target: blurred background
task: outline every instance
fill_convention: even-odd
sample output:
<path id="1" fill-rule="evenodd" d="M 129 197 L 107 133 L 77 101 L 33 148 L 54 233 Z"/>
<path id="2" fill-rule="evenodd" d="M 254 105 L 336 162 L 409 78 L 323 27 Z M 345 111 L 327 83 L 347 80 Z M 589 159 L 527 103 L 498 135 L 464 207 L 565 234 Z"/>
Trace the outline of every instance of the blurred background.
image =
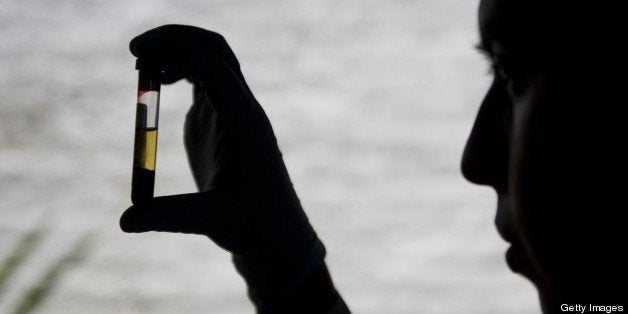
<path id="1" fill-rule="evenodd" d="M 118 228 L 118 216 L 129 206 L 137 73 L 127 46 L 131 37 L 165 23 L 192 24 L 224 34 L 239 59 L 248 82 L 272 122 L 295 186 L 314 226 L 328 248 L 327 262 L 338 288 L 354 313 L 539 313 L 534 287 L 507 269 L 503 257 L 506 246 L 492 226 L 496 199 L 492 190 L 467 183 L 458 172 L 461 153 L 482 96 L 489 85 L 488 65 L 475 50 L 477 1 L 460 0 L 382 1 L 369 0 L 269 1 L 186 0 L 174 1 L 86 1 L 2 0 L 0 10 L 0 313 L 253 313 L 244 284 L 231 265 L 230 256 L 205 237 L 162 233 L 124 234 Z M 157 196 L 195 191 L 182 144 L 182 120 L 191 101 L 191 86 L 184 82 L 162 88 L 156 192 Z"/>

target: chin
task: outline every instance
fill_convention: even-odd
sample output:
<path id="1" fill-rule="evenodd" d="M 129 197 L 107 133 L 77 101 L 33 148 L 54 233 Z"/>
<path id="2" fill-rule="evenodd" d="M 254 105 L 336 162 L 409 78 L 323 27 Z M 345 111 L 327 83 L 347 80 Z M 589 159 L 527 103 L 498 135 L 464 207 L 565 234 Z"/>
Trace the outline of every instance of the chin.
<path id="1" fill-rule="evenodd" d="M 542 275 L 542 272 L 526 251 L 522 245 L 518 243 L 513 243 L 506 253 L 506 261 L 510 269 L 514 272 L 528 279 L 537 288 L 540 303 L 543 313 L 557 313 L 560 307 L 556 303 L 556 295 L 552 287 L 546 277 Z"/>
<path id="2" fill-rule="evenodd" d="M 558 304 L 558 299 L 554 291 L 548 287 L 541 285 L 535 283 L 538 291 L 539 299 L 542 311 L 542 312 L 546 314 L 551 313 L 560 313 L 560 304 Z"/>
<path id="3" fill-rule="evenodd" d="M 516 272 L 524 277 L 532 283 L 536 287 L 538 295 L 540 306 L 543 314 L 554 313 L 560 313 L 560 304 L 557 303 L 558 298 L 553 288 L 548 285 L 546 281 L 541 280 L 541 276 L 536 273 L 528 273 Z"/>

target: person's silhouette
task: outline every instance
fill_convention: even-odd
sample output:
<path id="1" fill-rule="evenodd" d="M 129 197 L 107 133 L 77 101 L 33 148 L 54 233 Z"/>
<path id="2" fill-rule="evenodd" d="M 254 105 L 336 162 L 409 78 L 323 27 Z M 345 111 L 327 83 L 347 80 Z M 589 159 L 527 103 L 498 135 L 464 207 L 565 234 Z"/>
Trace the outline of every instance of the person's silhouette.
<path id="1" fill-rule="evenodd" d="M 618 125 L 613 122 L 613 110 L 602 109 L 615 102 L 619 90 L 612 89 L 612 76 L 606 74 L 610 54 L 587 41 L 586 34 L 593 33 L 597 41 L 615 31 L 604 24 L 583 23 L 584 18 L 596 21 L 601 6 L 572 3 L 560 5 L 537 0 L 483 0 L 480 5 L 479 18 L 481 49 L 493 64 L 494 80 L 482 103 L 464 153 L 461 170 L 468 180 L 493 187 L 498 195 L 496 225 L 501 236 L 512 245 L 507 253 L 507 261 L 512 270 L 530 279 L 538 289 L 544 313 L 562 312 L 565 306 L 587 304 L 623 307 L 626 259 L 619 253 L 624 241 L 618 207 L 622 202 L 608 176 L 619 171 L 620 162 L 614 162 L 620 154 Z"/>
<path id="2" fill-rule="evenodd" d="M 611 89 L 612 80 L 599 71 L 601 65 L 607 66 L 596 47 L 582 47 L 581 17 L 588 9 L 571 4 L 558 10 L 538 0 L 482 0 L 479 20 L 483 51 L 490 57 L 494 70 L 494 80 L 482 104 L 465 150 L 462 165 L 463 175 L 472 182 L 492 186 L 499 197 L 496 222 L 500 234 L 512 245 L 507 254 L 508 263 L 514 271 L 523 274 L 537 286 L 544 311 L 550 313 L 562 311 L 562 305 L 588 304 L 623 308 L 626 259 L 622 254 L 625 236 L 621 216 L 619 185 L 612 185 L 604 175 L 614 174 L 620 180 L 619 124 L 613 124 L 617 109 L 608 107 L 620 91 Z M 251 299 L 260 313 L 350 313 L 334 287 L 324 262 L 325 249 L 304 214 L 285 167 L 269 121 L 245 82 L 234 54 L 220 34 L 189 26 L 167 25 L 149 31 L 133 39 L 130 49 L 135 56 L 161 63 L 165 67 L 164 83 L 171 83 L 184 78 L 194 83 L 195 97 L 185 123 L 185 146 L 199 193 L 159 197 L 141 207 L 131 206 L 121 217 L 121 228 L 127 232 L 163 231 L 203 234 L 233 254 L 234 264 L 247 283 Z M 588 28 L 600 33 L 604 27 L 596 24 Z"/>

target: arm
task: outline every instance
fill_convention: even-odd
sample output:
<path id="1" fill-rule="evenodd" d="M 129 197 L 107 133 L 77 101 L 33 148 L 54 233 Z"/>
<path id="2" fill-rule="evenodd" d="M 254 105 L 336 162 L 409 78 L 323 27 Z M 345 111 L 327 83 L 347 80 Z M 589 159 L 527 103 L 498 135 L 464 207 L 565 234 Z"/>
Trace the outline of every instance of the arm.
<path id="1" fill-rule="evenodd" d="M 260 313 L 279 313 L 298 308 L 316 309 L 317 313 L 324 313 L 326 307 L 339 299 L 324 264 L 325 248 L 310 224 L 293 187 L 268 118 L 246 84 L 236 57 L 222 36 L 216 33 L 195 27 L 178 25 L 165 25 L 149 31 L 133 39 L 130 45 L 131 51 L 137 58 L 148 59 L 162 65 L 164 83 L 172 83 L 184 78 L 194 84 L 194 101 L 186 118 L 184 137 L 190 167 L 198 189 L 197 193 L 159 197 L 141 206 L 132 206 L 122 215 L 120 223 L 122 229 L 127 232 L 164 231 L 206 235 L 221 247 L 232 253 L 234 265 L 247 283 L 249 296 Z"/>

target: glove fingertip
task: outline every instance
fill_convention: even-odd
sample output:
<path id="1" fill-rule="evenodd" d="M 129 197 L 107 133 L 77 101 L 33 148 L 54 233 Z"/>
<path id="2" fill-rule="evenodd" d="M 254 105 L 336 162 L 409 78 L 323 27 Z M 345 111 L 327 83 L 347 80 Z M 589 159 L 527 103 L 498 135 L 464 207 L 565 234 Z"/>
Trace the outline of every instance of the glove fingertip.
<path id="1" fill-rule="evenodd" d="M 163 58 L 165 56 L 162 51 L 163 50 L 170 45 L 171 45 L 170 38 L 163 35 L 146 32 L 137 36 L 130 41 L 129 45 L 129 49 L 132 54 L 138 58 L 157 59 Z"/>
<path id="2" fill-rule="evenodd" d="M 119 225 L 122 231 L 126 233 L 138 233 L 148 231 L 143 229 L 139 223 L 140 220 L 137 217 L 137 215 L 133 209 L 129 208 L 122 214 L 119 221 Z"/>
<path id="3" fill-rule="evenodd" d="M 132 54 L 137 57 L 139 57 L 138 54 L 137 50 L 138 42 L 138 38 L 143 35 L 140 35 L 135 37 L 129 42 L 129 49 Z"/>

